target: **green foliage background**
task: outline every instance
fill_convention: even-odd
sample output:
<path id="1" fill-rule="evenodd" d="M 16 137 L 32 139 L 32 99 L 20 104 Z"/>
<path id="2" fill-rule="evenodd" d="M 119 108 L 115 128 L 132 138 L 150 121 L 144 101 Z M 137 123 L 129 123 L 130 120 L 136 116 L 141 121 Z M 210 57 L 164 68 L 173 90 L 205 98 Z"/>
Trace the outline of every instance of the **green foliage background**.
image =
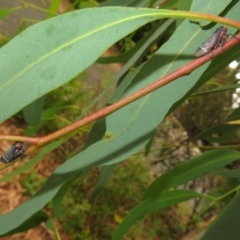
<path id="1" fill-rule="evenodd" d="M 36 171 L 31 171 L 21 182 L 30 198 L 14 210 L 0 217 L 0 235 L 2 236 L 25 231 L 36 226 L 43 221 L 54 230 L 57 238 L 61 237 L 54 222 L 60 223 L 71 239 L 121 239 L 126 235 L 134 239 L 152 239 L 160 237 L 168 239 L 178 239 L 186 234 L 188 230 L 196 228 L 197 222 L 202 221 L 204 214 L 213 208 L 218 211 L 217 203 L 224 201 L 229 204 L 205 234 L 202 239 L 225 239 L 230 234 L 232 239 L 238 239 L 239 233 L 238 227 L 239 219 L 238 214 L 232 214 L 238 206 L 239 178 L 229 170 L 227 175 L 230 179 L 224 190 L 217 186 L 209 187 L 206 192 L 199 192 L 188 183 L 212 173 L 239 159 L 238 128 L 239 109 L 233 111 L 225 101 L 232 94 L 226 91 L 237 87 L 229 70 L 222 71 L 231 61 L 238 58 L 240 50 L 239 46 L 234 48 L 200 67 L 191 74 L 169 84 L 115 112 L 105 118 L 70 135 L 44 146 L 38 154 L 21 168 L 2 179 L 7 180 L 22 172 L 27 171 L 46 155 L 55 150 L 53 154 L 49 155 L 51 159 L 60 158 L 66 160 L 58 162 L 56 168 L 45 182 Z M 0 63 L 1 123 L 22 110 L 16 117 L 27 122 L 25 134 L 30 136 L 43 135 L 61 128 L 88 114 L 94 113 L 105 105 L 113 103 L 131 94 L 191 61 L 195 50 L 213 31 L 219 25 L 204 21 L 199 22 L 203 28 L 187 19 L 173 20 L 175 12 L 165 9 L 200 11 L 239 20 L 239 1 L 222 1 L 217 5 L 212 1 L 195 0 L 191 1 L 122 1 L 113 0 L 109 1 L 73 1 L 66 13 L 58 15 L 57 10 L 61 1 L 53 1 L 49 8 L 44 8 L 48 19 L 33 25 L 20 33 L 12 39 L 2 38 L 3 46 L 0 51 Z M 87 84 L 84 71 L 95 62 L 102 64 L 117 62 L 125 63 L 122 69 L 111 78 L 107 78 L 95 88 Z M 172 211 L 181 212 L 182 208 L 176 205 L 191 199 L 201 199 L 189 213 L 187 221 L 169 220 L 167 216 Z M 165 119 L 164 123 L 174 135 L 181 128 L 181 137 L 185 129 L 188 137 L 167 145 L 165 140 L 156 148 L 156 142 L 169 134 L 158 126 Z M 155 151 L 164 160 L 160 169 L 155 176 L 151 174 L 153 165 L 160 163 L 155 154 L 150 165 L 142 159 Z M 103 57 L 102 53 L 117 42 L 120 52 L 117 56 Z M 21 8 L 0 10 L 0 18 L 6 17 Z M 176 149 L 186 148 L 190 154 L 174 157 Z M 221 92 L 220 97 L 207 101 L 214 92 Z M 35 7 L 24 1 L 19 1 L 23 7 Z M 198 149 L 197 155 L 189 151 L 193 146 Z M 202 142 L 201 153 L 197 142 L 200 138 Z M 220 111 L 213 114 L 213 109 L 217 106 Z M 226 219 L 231 217 L 231 224 L 226 224 Z M 226 79 L 224 83 L 219 82 L 220 77 Z M 72 7 L 81 9 L 70 12 Z M 235 124 L 229 124 L 229 120 L 235 120 Z M 234 29 L 229 28 L 230 33 L 234 33 Z M 114 166 L 127 159 L 125 163 Z M 161 217 L 160 224 L 156 219 Z M 208 86 L 207 81 L 213 84 Z"/>

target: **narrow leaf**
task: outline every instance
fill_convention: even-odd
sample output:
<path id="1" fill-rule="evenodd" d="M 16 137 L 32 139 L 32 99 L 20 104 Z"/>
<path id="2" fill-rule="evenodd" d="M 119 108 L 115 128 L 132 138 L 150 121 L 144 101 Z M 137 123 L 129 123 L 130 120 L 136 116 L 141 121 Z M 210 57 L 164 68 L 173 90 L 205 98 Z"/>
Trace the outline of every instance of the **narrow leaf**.
<path id="1" fill-rule="evenodd" d="M 215 172 L 214 174 L 221 175 L 226 177 L 235 178 L 240 178 L 240 169 L 235 169 L 233 170 L 228 170 Z"/>
<path id="2" fill-rule="evenodd" d="M 98 141 L 102 139 L 106 131 L 106 120 L 107 119 L 103 118 L 99 120 L 93 125 L 93 126 L 90 132 L 86 141 L 86 147 L 88 147 Z"/>
<path id="3" fill-rule="evenodd" d="M 216 88 L 212 90 L 207 91 L 199 93 L 198 93 L 191 95 L 191 97 L 195 97 L 204 95 L 208 94 L 217 93 L 223 91 L 232 90 L 240 87 L 240 84 L 230 84 L 232 85 L 227 85 L 217 88 Z"/>
<path id="4" fill-rule="evenodd" d="M 113 165 L 105 166 L 104 166 L 101 168 L 100 179 L 96 187 L 94 188 L 91 199 L 91 203 L 93 204 L 100 193 L 103 189 L 105 185 L 111 176 L 114 169 L 116 165 L 114 163 Z"/>
<path id="5" fill-rule="evenodd" d="M 0 20 L 7 16 L 15 10 L 16 9 L 0 9 Z"/>
<path id="6" fill-rule="evenodd" d="M 62 0 L 53 0 L 50 5 L 49 10 L 48 8 L 48 13 L 47 17 L 49 18 L 53 17 L 57 15 L 57 11 L 59 7 L 59 4 L 60 6 Z"/>
<path id="7" fill-rule="evenodd" d="M 240 119 L 240 108 L 238 108 L 234 110 L 233 111 L 227 118 L 227 121 L 230 121 Z"/>
<path id="8" fill-rule="evenodd" d="M 23 110 L 24 118 L 28 125 L 34 125 L 32 126 L 39 124 L 41 120 L 41 117 L 44 104 L 45 97 L 44 96 L 36 100 L 30 104 L 26 106 Z"/>
<path id="9" fill-rule="evenodd" d="M 161 176 L 152 183 L 146 191 L 143 198 L 144 199 L 160 194 L 164 191 L 170 188 L 175 187 L 204 175 L 220 168 L 231 162 L 236 160 L 240 158 L 240 153 L 236 151 L 232 150 L 215 150 L 206 152 L 199 156 L 185 162 L 179 165 Z"/>
<path id="10" fill-rule="evenodd" d="M 74 176 L 63 185 L 58 192 L 54 197 L 52 201 L 52 207 L 54 214 L 59 221 L 61 218 L 62 212 L 61 208 L 62 206 L 62 202 L 65 195 L 69 188 L 73 183 L 79 176 L 77 173 L 75 176 Z"/>
<path id="11" fill-rule="evenodd" d="M 1 97 L 0 108 L 2 113 L 0 116 L 0 123 L 22 108 L 48 92 L 62 85 L 78 74 L 94 62 L 104 51 L 118 40 L 122 38 L 134 30 L 151 21 L 161 18 L 166 17 L 166 11 L 165 14 L 158 10 L 150 9 L 145 9 L 123 8 L 106 8 L 84 9 L 59 16 L 34 25 L 26 30 L 0 49 L 0 70 L 1 74 L 0 83 L 0 91 Z M 38 40 L 41 39 L 41 44 Z M 101 41 L 105 39 L 108 41 Z"/>
<path id="12" fill-rule="evenodd" d="M 215 0 L 204 0 L 200 1 L 193 1 L 193 3 L 191 7 L 190 11 L 193 11 L 193 9 L 198 9 L 199 12 L 208 12 L 209 14 L 213 14 L 217 11 L 218 12 L 223 12 L 221 11 L 225 10 L 226 6 L 230 4 L 231 2 L 231 0 L 222 0 L 221 3 L 222 4 L 216 4 Z M 201 26 L 205 26 L 209 24 L 211 22 L 204 20 L 199 21 L 199 22 Z"/>
<path id="13" fill-rule="evenodd" d="M 128 4 L 133 2 L 135 0 L 108 0 L 110 1 L 106 1 L 102 3 L 99 5 L 100 7 L 115 6 L 127 6 Z"/>
<path id="14" fill-rule="evenodd" d="M 236 133 L 239 128 L 239 125 L 225 124 L 219 124 L 207 129 L 193 138 L 192 140 L 203 139 L 207 140 L 211 142 L 220 143 L 226 143 L 230 141 Z"/>
<path id="15" fill-rule="evenodd" d="M 187 190 L 175 190 L 173 191 L 166 192 L 156 197 L 149 199 L 146 200 L 142 202 L 136 207 L 125 217 L 123 222 L 119 225 L 113 236 L 112 240 L 121 240 L 129 228 L 138 220 L 140 220 L 148 214 L 154 212 L 154 211 L 163 209 L 187 200 L 200 196 L 201 195 L 193 191 Z"/>
<path id="16" fill-rule="evenodd" d="M 233 240 L 239 240 L 240 232 L 240 227 L 239 229 L 240 223 L 240 210 L 239 212 L 240 206 L 240 195 L 239 192 L 223 211 L 220 215 L 213 223 L 209 228 L 205 235 L 200 239 L 203 240 L 211 240 L 215 239 L 220 240 L 228 240 L 226 239 Z"/>
<path id="17" fill-rule="evenodd" d="M 2 234 L 10 229 L 17 227 L 34 213 L 40 209 L 54 196 L 64 183 L 80 172 L 83 169 L 95 165 L 116 163 L 122 161 L 136 152 L 143 148 L 151 136 L 152 131 L 158 126 L 161 121 L 169 112 L 173 106 L 177 105 L 184 99 L 191 89 L 197 85 L 199 79 L 207 69 L 209 70 L 208 77 L 212 76 L 213 72 L 227 64 L 235 55 L 239 54 L 239 47 L 231 51 L 227 52 L 222 61 L 216 61 L 214 68 L 208 69 L 209 64 L 206 64 L 194 72 L 194 77 L 191 75 L 181 78 L 181 81 L 176 81 L 128 106 L 122 111 L 118 111 L 107 117 L 107 129 L 112 135 L 110 138 L 99 141 L 58 167 L 39 192 L 33 197 L 10 213 L 0 217 L 0 233 Z M 193 53 L 196 48 L 202 41 L 200 37 L 206 38 L 212 30 L 200 31 L 199 27 L 186 21 L 184 21 L 172 36 L 140 70 L 126 94 L 143 87 L 155 81 L 162 76 L 166 76 L 167 72 L 172 71 L 188 62 Z M 239 1 L 227 14 L 226 17 L 239 19 Z M 111 11 L 116 15 L 122 16 L 120 11 L 116 8 Z M 85 56 L 91 58 L 87 47 Z M 91 50 L 98 46 L 98 43 L 90 46 Z M 97 9 L 90 9 L 95 12 L 91 19 L 94 19 Z M 102 38 L 96 40 L 101 42 Z M 94 22 L 90 20 L 90 25 Z M 138 9 L 134 11 L 139 13 Z M 161 10 L 152 10 L 156 12 Z M 116 123 L 120 123 L 118 127 Z M 148 16 L 141 16 L 144 18 Z M 132 20 L 135 20 L 133 16 Z"/>
<path id="18" fill-rule="evenodd" d="M 43 222 L 45 222 L 50 218 L 48 214 L 42 211 L 38 211 L 32 216 L 24 222 L 18 227 L 10 231 L 3 235 L 2 236 L 12 235 L 17 233 L 26 231 L 37 226 Z"/>

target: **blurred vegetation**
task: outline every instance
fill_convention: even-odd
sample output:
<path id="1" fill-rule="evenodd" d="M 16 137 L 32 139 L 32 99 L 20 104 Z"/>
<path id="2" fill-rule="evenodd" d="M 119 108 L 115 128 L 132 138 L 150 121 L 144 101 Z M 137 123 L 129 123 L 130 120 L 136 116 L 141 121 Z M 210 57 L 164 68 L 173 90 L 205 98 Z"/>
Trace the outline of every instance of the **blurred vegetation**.
<path id="1" fill-rule="evenodd" d="M 191 147 L 186 145 L 190 142 L 191 138 L 202 132 L 206 127 L 210 127 L 222 122 L 232 110 L 231 105 L 233 90 L 216 93 L 190 97 L 173 113 L 158 128 L 148 157 L 144 156 L 144 150 L 116 167 L 110 179 L 94 205 L 90 203 L 91 195 L 99 179 L 99 168 L 92 168 L 86 178 L 83 174 L 76 179 L 65 196 L 62 207 L 63 215 L 61 220 L 55 220 L 60 225 L 59 230 L 68 234 L 69 238 L 78 240 L 89 239 L 110 239 L 114 230 L 132 208 L 140 202 L 144 192 L 149 185 L 157 176 L 179 164 L 182 160 L 197 155 L 200 151 L 197 145 L 193 142 Z M 45 98 L 44 108 L 41 123 L 36 126 L 24 126 L 26 135 L 42 136 L 62 128 L 75 121 L 98 94 L 109 85 L 111 75 L 105 71 L 105 76 L 101 82 L 89 83 L 87 79 L 89 73 L 83 72 L 68 83 L 48 94 Z M 157 212 L 147 217 L 144 222 L 139 222 L 129 231 L 127 239 L 179 239 L 193 230 L 201 229 L 204 221 L 207 224 L 220 208 L 223 203 L 207 208 L 201 214 L 196 214 L 198 208 L 205 209 L 206 205 L 197 200 L 192 202 L 192 208 L 186 203 L 172 207 L 163 212 Z M 50 173 L 60 162 L 65 161 L 74 150 L 80 151 L 93 125 L 89 125 L 77 133 L 60 147 L 40 162 L 38 167 L 22 174 L 21 184 L 27 196 L 31 196 L 42 186 L 45 176 L 38 170 L 48 168 Z M 128 36 L 117 43 L 118 53 L 123 53 L 131 50 L 145 34 L 157 24 L 156 22 L 147 25 Z M 200 185 L 204 192 L 211 192 L 220 186 L 228 187 L 227 181 L 223 178 L 212 178 L 194 181 L 189 186 L 196 190 Z M 233 71 L 229 69 L 224 69 L 216 77 L 199 89 L 195 93 L 208 91 L 217 86 L 221 86 L 229 83 L 229 75 L 233 76 Z M 163 38 L 153 44 L 149 49 L 137 62 L 132 68 L 137 67 L 152 55 L 154 51 L 167 40 L 171 33 L 171 31 Z M 106 1 L 71 1 L 75 7 L 94 7 Z M 104 106 L 112 94 L 108 93 L 86 113 L 92 113 Z M 5 44 L 11 38 L 6 36 L 0 36 L 1 45 Z M 14 117 L 23 123 L 23 116 L 21 112 Z M 45 209 L 51 214 L 51 202 Z M 18 30 L 21 31 L 26 28 L 23 22 Z M 197 154 L 190 148 L 198 148 Z M 213 146 L 209 143 L 203 143 L 207 146 Z M 226 144 L 234 143 L 234 139 Z"/>

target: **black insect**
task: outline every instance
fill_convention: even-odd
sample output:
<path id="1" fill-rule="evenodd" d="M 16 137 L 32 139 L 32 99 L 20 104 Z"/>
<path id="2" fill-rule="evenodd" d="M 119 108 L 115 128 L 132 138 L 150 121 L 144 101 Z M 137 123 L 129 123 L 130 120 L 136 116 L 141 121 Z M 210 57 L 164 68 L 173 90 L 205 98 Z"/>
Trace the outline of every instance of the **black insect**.
<path id="1" fill-rule="evenodd" d="M 4 163 L 9 163 L 13 161 L 19 157 L 21 157 L 21 158 L 26 155 L 24 153 L 26 150 L 26 146 L 23 142 L 19 142 L 18 141 L 14 142 L 10 148 L 3 154 L 4 155 L 0 157 L 0 161 Z"/>
<path id="2" fill-rule="evenodd" d="M 200 47 L 196 50 L 194 54 L 196 57 L 200 57 L 216 49 L 220 46 L 224 47 L 223 46 L 230 35 L 239 40 L 240 40 L 229 33 L 227 33 L 227 28 L 223 26 L 217 28 L 214 32 L 207 40 L 202 43 Z"/>

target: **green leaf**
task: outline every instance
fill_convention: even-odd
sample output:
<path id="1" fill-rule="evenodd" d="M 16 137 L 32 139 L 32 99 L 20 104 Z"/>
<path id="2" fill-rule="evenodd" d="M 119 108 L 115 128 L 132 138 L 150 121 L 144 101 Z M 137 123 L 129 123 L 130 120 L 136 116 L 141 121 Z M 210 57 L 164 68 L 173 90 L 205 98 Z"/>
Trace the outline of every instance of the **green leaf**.
<path id="1" fill-rule="evenodd" d="M 79 174 L 77 174 L 74 176 L 63 185 L 58 192 L 54 197 L 52 201 L 52 207 L 54 214 L 59 221 L 61 218 L 62 212 L 61 208 L 63 199 L 66 194 L 66 193 L 69 188 L 79 176 Z"/>
<path id="2" fill-rule="evenodd" d="M 119 82 L 120 84 L 112 97 L 107 104 L 111 104 L 119 100 L 124 92 L 131 83 L 131 82 L 140 69 L 140 67 L 136 68 L 139 70 L 135 70 L 132 74 L 130 73 L 120 82 L 121 78 L 123 77 L 136 62 L 144 53 L 150 46 L 154 42 L 168 30 L 173 27 L 175 20 L 170 19 L 165 22 L 166 23 L 157 24 L 140 42 L 137 48 L 136 49 L 135 47 L 133 52 L 131 52 L 131 56 L 127 62 L 117 74 L 116 74 L 111 83 L 110 86 Z M 100 123 L 97 129 L 96 123 L 91 131 L 88 139 L 93 138 L 91 137 L 96 135 L 96 130 L 97 132 L 98 133 L 104 131 Z M 108 89 L 106 89 L 92 102 L 94 102 L 107 92 Z M 89 146 L 88 140 L 87 141 L 86 146 Z M 106 126 L 103 128 L 106 129 Z"/>
<path id="3" fill-rule="evenodd" d="M 158 178 L 149 186 L 144 195 L 143 199 L 151 198 L 153 196 L 160 194 L 164 191 L 173 187 L 175 187 L 195 179 L 220 168 L 231 162 L 236 160 L 240 158 L 240 153 L 236 151 L 232 150 L 214 150 L 212 151 L 206 152 L 199 156 L 191 159 L 179 165 L 173 169 L 162 175 Z"/>
<path id="4" fill-rule="evenodd" d="M 24 118 L 28 125 L 36 125 L 40 123 L 41 119 L 42 112 L 44 105 L 45 96 L 42 97 L 36 100 L 24 108 L 23 111 Z"/>
<path id="5" fill-rule="evenodd" d="M 193 1 L 190 11 L 194 11 L 194 9 L 200 12 L 206 12 L 210 14 L 215 14 L 215 12 L 219 12 L 219 13 L 223 11 L 232 1 L 230 0 L 222 0 L 221 3 L 222 4 L 216 4 L 216 1 L 214 0 L 202 0 L 200 1 Z M 210 22 L 205 20 L 200 20 L 199 23 L 201 26 L 205 26 L 209 24 L 210 24 Z"/>
<path id="6" fill-rule="evenodd" d="M 109 101 L 108 104 L 112 104 L 121 99 L 121 97 L 125 91 L 129 86 L 133 80 L 136 75 L 137 75 L 141 68 L 141 66 L 139 66 L 134 70 L 136 71 L 131 72 L 127 75 L 126 76 L 121 82 L 115 92 L 112 97 Z"/>
<path id="7" fill-rule="evenodd" d="M 63 0 L 53 0 L 50 5 L 49 10 L 48 8 L 48 13 L 47 17 L 50 18 L 56 16 L 57 14 L 58 9 L 62 1 Z"/>
<path id="8" fill-rule="evenodd" d="M 114 163 L 113 165 L 105 166 L 104 165 L 101 169 L 100 175 L 100 179 L 96 187 L 94 188 L 91 199 L 91 203 L 93 204 L 100 193 L 103 189 L 108 180 L 111 176 L 114 169 L 116 165 Z"/>
<path id="9" fill-rule="evenodd" d="M 205 139 L 211 142 L 220 143 L 226 143 L 230 141 L 236 133 L 236 132 L 239 128 L 239 126 L 234 124 L 218 124 L 204 131 L 196 136 L 192 139 L 193 141 L 199 139 Z"/>
<path id="10" fill-rule="evenodd" d="M 98 6 L 97 2 L 82 1 L 81 1 L 79 5 L 79 6 L 81 9 L 86 8 L 90 8 L 97 7 Z"/>
<path id="11" fill-rule="evenodd" d="M 212 90 L 206 91 L 199 93 L 198 93 L 191 95 L 191 97 L 195 97 L 200 96 L 207 94 L 217 93 L 223 91 L 232 90 L 240 87 L 240 84 L 230 84 L 232 85 L 227 85 L 217 88 L 216 88 Z"/>
<path id="12" fill-rule="evenodd" d="M 134 30 L 151 21 L 161 18 L 166 17 L 166 9 L 164 14 L 161 10 L 147 9 L 140 9 L 111 7 L 111 8 L 84 9 L 59 16 L 34 25 L 17 36 L 7 44 L 0 49 L 0 70 L 1 74 L 0 85 L 0 91 L 1 97 L 0 108 L 2 113 L 0 117 L 1 122 L 20 110 L 20 109 L 54 89 L 62 85 L 85 69 L 97 59 L 108 47 Z M 107 41 L 102 41 L 102 39 L 107 39 Z M 14 92 L 14 96 L 9 94 Z M 41 39 L 41 44 L 38 40 Z"/>
<path id="13" fill-rule="evenodd" d="M 155 135 L 157 130 L 155 130 L 152 134 L 152 136 L 148 142 L 145 147 L 144 156 L 147 156 L 150 152 L 154 139 Z"/>
<path id="14" fill-rule="evenodd" d="M 240 178 L 240 169 L 236 169 L 234 170 L 228 170 L 215 172 L 214 174 L 221 175 L 226 177 L 235 178 Z"/>
<path id="15" fill-rule="evenodd" d="M 154 3 L 155 1 L 155 6 L 160 3 L 157 2 L 160 2 L 161 3 L 160 8 L 161 9 L 178 9 L 179 1 L 179 0 L 164 1 L 160 1 L 162 0 L 156 2 L 156 0 L 152 0 Z"/>
<path id="16" fill-rule="evenodd" d="M 37 226 L 43 222 L 45 222 L 50 218 L 48 214 L 42 211 L 39 211 L 34 214 L 34 215 L 29 218 L 19 226 L 17 228 L 13 229 L 5 234 L 4 235 L 0 235 L 3 236 L 12 235 L 17 233 L 26 231 Z"/>
<path id="17" fill-rule="evenodd" d="M 67 106 L 57 106 L 59 107 L 55 107 L 44 109 L 41 115 L 41 120 L 39 124 L 34 126 L 27 126 L 25 130 L 23 135 L 28 136 L 34 136 L 38 130 L 42 127 L 42 125 L 49 121 L 51 119 L 57 114 L 63 110 L 64 109 L 69 107 Z"/>
<path id="18" fill-rule="evenodd" d="M 240 232 L 240 227 L 239 229 L 240 223 L 240 210 L 239 212 L 240 206 L 240 195 L 239 192 L 223 211 L 208 229 L 206 233 L 201 239 L 202 240 L 211 240 L 215 239 L 220 240 L 227 240 L 225 239 L 234 240 L 239 240 Z"/>
<path id="19" fill-rule="evenodd" d="M 157 24 L 141 39 L 137 42 L 135 46 L 128 51 L 121 54 L 117 56 L 106 57 L 102 57 L 97 60 L 97 63 L 102 63 L 102 64 L 118 62 L 124 62 L 128 61 L 128 64 L 133 62 L 134 63 L 157 41 L 159 41 L 166 33 L 166 32 L 171 30 L 169 29 L 173 29 L 175 21 L 174 19 L 168 19 L 167 21 L 163 23 L 161 22 Z M 123 69 L 126 66 L 124 65 Z"/>
<path id="20" fill-rule="evenodd" d="M 189 1 L 184 0 L 180 0 L 178 1 L 178 5 L 177 9 L 180 10 L 189 11 L 190 8 L 192 4 L 192 0 L 187 0 Z M 177 19 L 176 24 L 178 27 L 183 21 L 183 19 Z"/>
<path id="21" fill-rule="evenodd" d="M 129 4 L 130 7 L 139 7 L 139 8 L 143 7 L 147 7 L 149 4 L 149 0 L 144 0 L 138 1 L 140 0 L 135 0 L 130 3 Z"/>
<path id="22" fill-rule="evenodd" d="M 126 6 L 134 1 L 135 0 L 108 0 L 110 1 L 106 1 L 102 3 L 99 5 L 100 7 L 115 6 Z"/>
<path id="23" fill-rule="evenodd" d="M 114 143 L 121 147 L 113 159 L 109 160 L 106 164 L 117 163 L 121 159 L 137 151 L 146 144 L 151 136 L 151 133 L 158 125 L 167 114 L 178 106 L 197 84 L 197 79 L 201 77 L 204 72 L 208 67 L 210 63 L 207 63 L 188 76 L 182 77 L 181 80 L 175 81 L 140 99 L 119 110 L 107 117 L 107 130 L 112 133 L 112 145 L 109 141 L 109 145 L 112 149 Z M 197 26 L 192 24 L 185 20 L 174 33 L 167 43 L 157 51 L 151 59 L 139 70 L 131 84 L 122 96 L 122 98 L 131 94 L 162 77 L 179 67 L 187 63 L 189 59 L 182 56 L 190 56 L 196 48 L 196 42 L 200 36 L 205 35 L 205 31 L 200 32 Z M 222 61 L 216 61 L 214 67 L 207 74 L 208 79 L 216 72 L 210 72 L 217 69 L 219 70 L 223 67 L 222 63 L 228 65 L 229 56 L 226 55 Z M 236 7 L 240 7 L 239 1 L 228 15 L 240 18 L 239 14 Z M 238 52 L 235 48 L 233 52 L 239 54 L 240 50 L 238 45 Z M 208 80 L 204 75 L 204 81 Z M 176 52 L 180 52 L 181 54 L 176 55 Z M 199 44 L 203 41 L 200 39 Z M 192 40 L 196 37 L 196 41 Z"/>
<path id="24" fill-rule="evenodd" d="M 0 9 L 0 20 L 6 17 L 14 11 L 16 9 Z"/>
<path id="25" fill-rule="evenodd" d="M 234 110 L 233 111 L 227 118 L 227 121 L 231 121 L 235 120 L 240 119 L 240 108 L 238 108 Z"/>
<path id="26" fill-rule="evenodd" d="M 107 129 L 110 138 L 106 138 L 94 144 L 79 154 L 70 159 L 56 169 L 52 176 L 48 179 L 46 183 L 35 196 L 24 203 L 13 211 L 5 215 L 0 217 L 0 235 L 18 226 L 33 214 L 44 206 L 72 176 L 79 173 L 82 169 L 90 167 L 94 165 L 108 164 L 108 165 L 122 161 L 144 147 L 149 140 L 152 132 L 169 112 L 172 108 L 177 106 L 190 92 L 197 84 L 199 79 L 209 66 L 209 63 L 201 67 L 192 74 L 170 84 L 114 113 L 107 117 Z M 212 29 L 205 31 L 200 31 L 199 27 L 185 20 L 174 33 L 172 36 L 141 69 L 136 76 L 133 82 L 126 91 L 125 96 L 155 81 L 168 73 L 189 62 L 189 58 L 202 41 L 199 37 L 207 38 Z M 210 68 L 207 76 L 210 77 L 216 69 L 220 69 L 225 65 L 240 52 L 238 47 L 224 54 L 222 61 L 215 61 L 214 69 Z M 225 17 L 239 19 L 239 2 L 233 6 Z M 91 17 L 90 28 L 98 17 L 96 13 L 99 9 L 87 9 L 83 11 L 94 11 L 96 14 Z M 119 13 L 119 18 L 124 21 L 124 16 L 121 15 L 122 11 L 117 8 L 112 8 L 113 14 Z M 90 51 L 93 53 L 98 44 L 91 44 Z M 92 56 L 88 54 L 89 48 L 84 49 L 88 61 Z M 119 32 L 130 23 L 123 23 L 119 28 Z M 153 13 L 160 14 L 161 10 L 147 10 Z M 134 9 L 136 15 L 143 9 Z M 136 20 L 139 24 L 139 18 L 137 21 L 133 16 L 133 21 Z M 97 41 L 103 42 L 100 37 Z M 140 15 L 145 19 L 148 15 L 144 17 Z M 107 19 L 109 17 L 103 16 Z"/>
<path id="27" fill-rule="evenodd" d="M 175 190 L 167 192 L 163 193 L 160 195 L 150 199 L 148 199 L 142 202 L 136 207 L 125 217 L 123 221 L 118 227 L 114 234 L 112 239 L 115 240 L 119 240 L 123 239 L 123 236 L 132 225 L 134 223 L 138 220 L 140 220 L 148 214 L 154 212 L 154 211 L 163 209 L 187 200 L 198 197 L 201 195 L 193 191 L 187 190 Z"/>
<path id="28" fill-rule="evenodd" d="M 86 141 L 85 146 L 88 147 L 94 143 L 102 139 L 106 131 L 106 120 L 107 119 L 103 118 L 99 120 L 98 120 L 93 126 L 90 132 Z"/>

